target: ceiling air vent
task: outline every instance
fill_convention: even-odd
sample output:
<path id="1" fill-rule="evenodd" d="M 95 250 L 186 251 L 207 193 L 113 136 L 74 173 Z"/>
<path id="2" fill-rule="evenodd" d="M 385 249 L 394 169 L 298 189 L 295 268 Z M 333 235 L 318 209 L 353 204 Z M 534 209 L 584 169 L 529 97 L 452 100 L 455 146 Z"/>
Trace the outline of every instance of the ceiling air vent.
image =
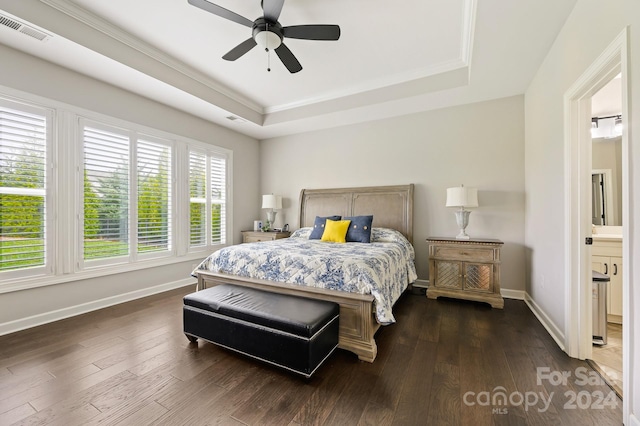
<path id="1" fill-rule="evenodd" d="M 36 39 L 40 41 L 45 41 L 51 36 L 35 28 L 20 22 L 5 15 L 0 14 L 0 25 L 1 25 L 19 32 L 23 34 Z"/>
<path id="2" fill-rule="evenodd" d="M 231 121 L 242 123 L 246 122 L 246 120 L 240 117 L 232 115 L 228 116 L 226 118 Z"/>

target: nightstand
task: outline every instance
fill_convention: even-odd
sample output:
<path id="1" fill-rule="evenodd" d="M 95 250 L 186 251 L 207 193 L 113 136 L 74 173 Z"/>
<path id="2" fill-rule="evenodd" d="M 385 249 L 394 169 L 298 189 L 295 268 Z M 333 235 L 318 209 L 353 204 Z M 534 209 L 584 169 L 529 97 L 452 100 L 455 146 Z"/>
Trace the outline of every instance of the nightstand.
<path id="1" fill-rule="evenodd" d="M 258 242 L 267 241 L 271 241 L 279 239 L 287 238 L 290 236 L 290 232 L 274 232 L 252 231 L 241 231 L 243 238 L 243 243 Z"/>
<path id="2" fill-rule="evenodd" d="M 504 301 L 500 292 L 500 249 L 504 242 L 493 239 L 482 239 L 460 240 L 453 238 L 443 238 L 431 237 L 427 239 L 429 246 L 429 274 L 430 282 L 426 297 L 433 299 L 442 296 L 489 303 L 494 308 L 504 308 Z"/>

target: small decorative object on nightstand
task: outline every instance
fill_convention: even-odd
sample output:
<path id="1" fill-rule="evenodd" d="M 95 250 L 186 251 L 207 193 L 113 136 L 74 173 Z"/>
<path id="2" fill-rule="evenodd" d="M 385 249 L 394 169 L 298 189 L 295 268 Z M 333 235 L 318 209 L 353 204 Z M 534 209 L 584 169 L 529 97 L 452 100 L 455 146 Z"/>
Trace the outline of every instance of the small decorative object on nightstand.
<path id="1" fill-rule="evenodd" d="M 489 303 L 494 308 L 504 308 L 504 301 L 500 292 L 500 249 L 504 242 L 494 239 L 476 239 L 462 240 L 450 238 L 429 237 L 427 241 L 429 245 L 429 273 L 430 283 L 427 292 L 427 298 L 435 299 L 442 296 Z"/>
<path id="2" fill-rule="evenodd" d="M 258 242 L 267 241 L 271 241 L 284 238 L 288 238 L 290 236 L 290 232 L 278 232 L 246 231 L 242 231 L 243 243 Z"/>

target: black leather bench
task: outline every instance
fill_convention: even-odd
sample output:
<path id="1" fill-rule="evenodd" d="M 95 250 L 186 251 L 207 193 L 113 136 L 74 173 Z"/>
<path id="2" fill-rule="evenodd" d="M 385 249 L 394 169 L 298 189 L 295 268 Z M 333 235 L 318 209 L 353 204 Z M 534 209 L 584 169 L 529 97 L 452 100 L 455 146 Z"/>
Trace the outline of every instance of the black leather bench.
<path id="1" fill-rule="evenodd" d="M 301 374 L 308 378 L 336 348 L 338 343 L 339 307 L 336 303 L 281 294 L 277 294 L 246 287 L 224 284 L 193 293 L 184 297 L 183 315 L 185 335 L 193 342 L 200 338 L 219 345 Z"/>

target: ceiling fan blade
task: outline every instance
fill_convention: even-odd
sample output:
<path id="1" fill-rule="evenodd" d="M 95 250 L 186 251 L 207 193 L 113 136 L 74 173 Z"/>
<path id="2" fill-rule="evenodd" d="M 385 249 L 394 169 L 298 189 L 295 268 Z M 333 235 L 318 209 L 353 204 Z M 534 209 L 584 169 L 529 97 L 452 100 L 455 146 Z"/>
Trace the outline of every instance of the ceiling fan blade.
<path id="1" fill-rule="evenodd" d="M 298 25 L 294 26 L 288 26 L 283 28 L 283 36 L 288 38 L 314 40 L 338 40 L 340 36 L 340 27 L 337 25 Z"/>
<path id="2" fill-rule="evenodd" d="M 262 5 L 264 16 L 266 19 L 274 22 L 278 21 L 281 11 L 283 6 L 284 0 L 262 0 Z"/>
<path id="3" fill-rule="evenodd" d="M 290 50 L 283 44 L 282 44 L 277 48 L 275 50 L 276 53 L 290 73 L 294 73 L 298 72 L 302 70 L 302 66 Z"/>
<path id="4" fill-rule="evenodd" d="M 194 6 L 209 12 L 213 14 L 251 28 L 253 27 L 253 22 L 246 18 L 229 10 L 205 0 L 188 0 L 188 3 Z"/>
<path id="5" fill-rule="evenodd" d="M 249 38 L 231 50 L 222 57 L 225 60 L 234 61 L 242 56 L 250 50 L 257 45 L 257 44 L 253 38 Z"/>

